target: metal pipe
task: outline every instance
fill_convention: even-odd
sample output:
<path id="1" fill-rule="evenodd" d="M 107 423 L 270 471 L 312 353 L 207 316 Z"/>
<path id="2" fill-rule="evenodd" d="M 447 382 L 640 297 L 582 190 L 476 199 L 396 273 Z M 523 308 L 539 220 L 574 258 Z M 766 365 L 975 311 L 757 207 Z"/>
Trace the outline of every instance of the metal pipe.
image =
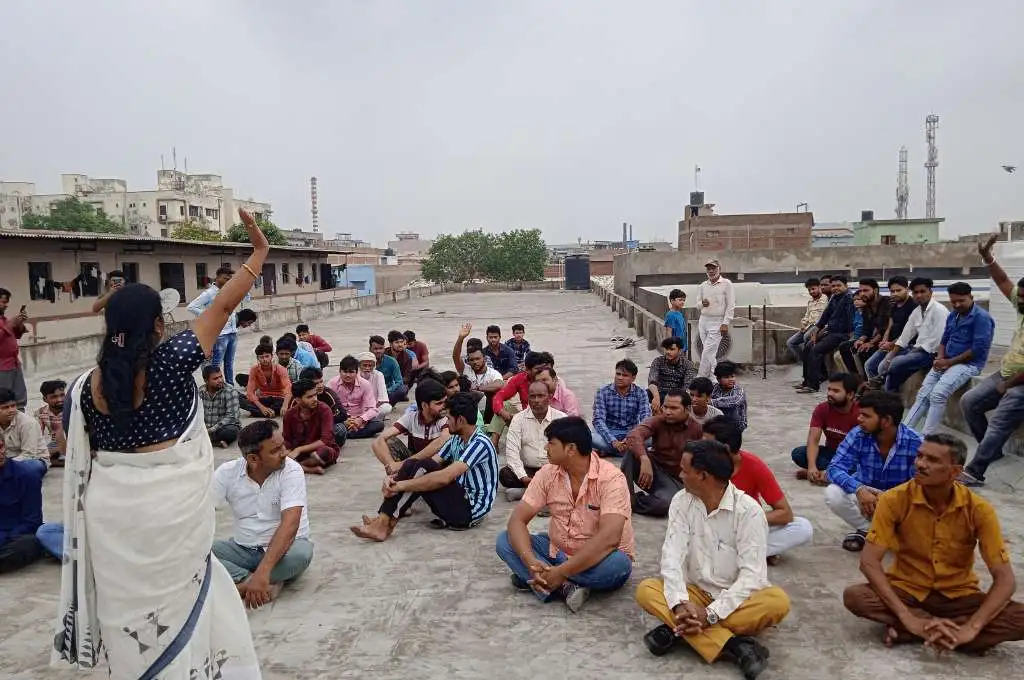
<path id="1" fill-rule="evenodd" d="M 766 308 L 766 304 L 762 304 L 762 309 L 762 356 L 763 380 L 767 381 L 767 329 Z"/>

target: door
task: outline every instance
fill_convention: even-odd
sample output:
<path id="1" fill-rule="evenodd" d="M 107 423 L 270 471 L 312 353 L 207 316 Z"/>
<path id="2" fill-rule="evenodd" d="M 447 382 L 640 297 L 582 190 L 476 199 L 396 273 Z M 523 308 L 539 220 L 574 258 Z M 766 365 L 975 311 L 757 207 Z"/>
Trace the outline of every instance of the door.
<path id="1" fill-rule="evenodd" d="M 159 263 L 160 290 L 171 288 L 178 290 L 181 300 L 187 301 L 185 289 L 185 284 L 184 265 L 181 263 Z"/>
<path id="2" fill-rule="evenodd" d="M 276 295 L 276 267 L 274 264 L 266 263 L 262 266 L 263 292 L 264 295 Z"/>
<path id="3" fill-rule="evenodd" d="M 331 265 L 328 263 L 320 263 L 319 266 L 320 272 L 319 277 L 321 290 L 332 289 L 336 287 L 336 283 L 332 271 Z"/>

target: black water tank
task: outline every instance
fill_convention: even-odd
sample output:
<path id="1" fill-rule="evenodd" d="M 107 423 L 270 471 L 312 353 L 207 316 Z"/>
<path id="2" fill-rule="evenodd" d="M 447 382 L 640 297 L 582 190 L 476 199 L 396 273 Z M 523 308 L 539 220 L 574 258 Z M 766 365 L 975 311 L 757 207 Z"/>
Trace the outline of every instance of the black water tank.
<path id="1" fill-rule="evenodd" d="M 704 191 L 695 191 L 690 193 L 690 206 L 704 206 Z"/>
<path id="2" fill-rule="evenodd" d="M 589 290 L 591 286 L 590 279 L 590 267 L 589 256 L 585 254 L 578 254 L 576 255 L 566 255 L 564 262 L 564 286 L 566 290 Z"/>
<path id="3" fill-rule="evenodd" d="M 865 210 L 861 212 L 861 222 L 869 222 L 874 220 L 874 215 L 873 210 Z"/>

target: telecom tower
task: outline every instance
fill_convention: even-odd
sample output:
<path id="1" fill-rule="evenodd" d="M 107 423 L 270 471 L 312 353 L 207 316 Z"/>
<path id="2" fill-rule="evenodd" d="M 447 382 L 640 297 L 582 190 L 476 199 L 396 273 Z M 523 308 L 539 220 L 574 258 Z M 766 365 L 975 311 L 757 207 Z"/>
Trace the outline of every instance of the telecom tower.
<path id="1" fill-rule="evenodd" d="M 908 217 L 909 190 L 908 181 L 908 153 L 905 146 L 901 146 L 899 152 L 899 161 L 896 194 L 896 218 L 902 220 Z"/>
<path id="2" fill-rule="evenodd" d="M 935 218 L 936 212 L 936 193 L 935 170 L 938 165 L 938 152 L 936 144 L 936 132 L 939 119 L 939 115 L 931 114 L 926 117 L 926 128 L 927 160 L 924 165 L 926 169 L 927 179 L 925 217 L 929 219 Z"/>
<path id="3" fill-rule="evenodd" d="M 310 178 L 310 193 L 311 205 L 312 231 L 315 233 L 319 231 L 318 212 L 317 178 L 314 176 Z"/>

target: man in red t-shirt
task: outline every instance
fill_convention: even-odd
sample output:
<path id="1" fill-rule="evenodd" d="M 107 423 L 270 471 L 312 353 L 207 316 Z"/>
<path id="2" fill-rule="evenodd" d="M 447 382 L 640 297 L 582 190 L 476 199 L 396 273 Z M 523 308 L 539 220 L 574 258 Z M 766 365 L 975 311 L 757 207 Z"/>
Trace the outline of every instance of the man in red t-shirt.
<path id="1" fill-rule="evenodd" d="M 813 527 L 807 519 L 794 516 L 790 506 L 774 475 L 766 463 L 752 453 L 742 450 L 742 432 L 732 420 L 725 416 L 716 416 L 703 425 L 703 438 L 716 440 L 728 447 L 733 457 L 734 471 L 730 481 L 734 486 L 761 503 L 771 507 L 766 513 L 769 530 L 767 542 L 767 555 L 769 564 L 774 564 L 782 553 L 810 542 L 813 537 Z"/>
<path id="2" fill-rule="evenodd" d="M 818 405 L 812 413 L 806 445 L 794 448 L 791 455 L 793 461 L 801 468 L 797 473 L 798 479 L 807 479 L 813 484 L 827 487 L 828 483 L 825 477 L 825 472 L 839 445 L 850 431 L 858 425 L 859 409 L 854 399 L 859 380 L 856 376 L 846 373 L 834 373 L 828 380 L 826 401 Z M 825 437 L 825 445 L 821 446 L 820 441 L 823 433 Z"/>

